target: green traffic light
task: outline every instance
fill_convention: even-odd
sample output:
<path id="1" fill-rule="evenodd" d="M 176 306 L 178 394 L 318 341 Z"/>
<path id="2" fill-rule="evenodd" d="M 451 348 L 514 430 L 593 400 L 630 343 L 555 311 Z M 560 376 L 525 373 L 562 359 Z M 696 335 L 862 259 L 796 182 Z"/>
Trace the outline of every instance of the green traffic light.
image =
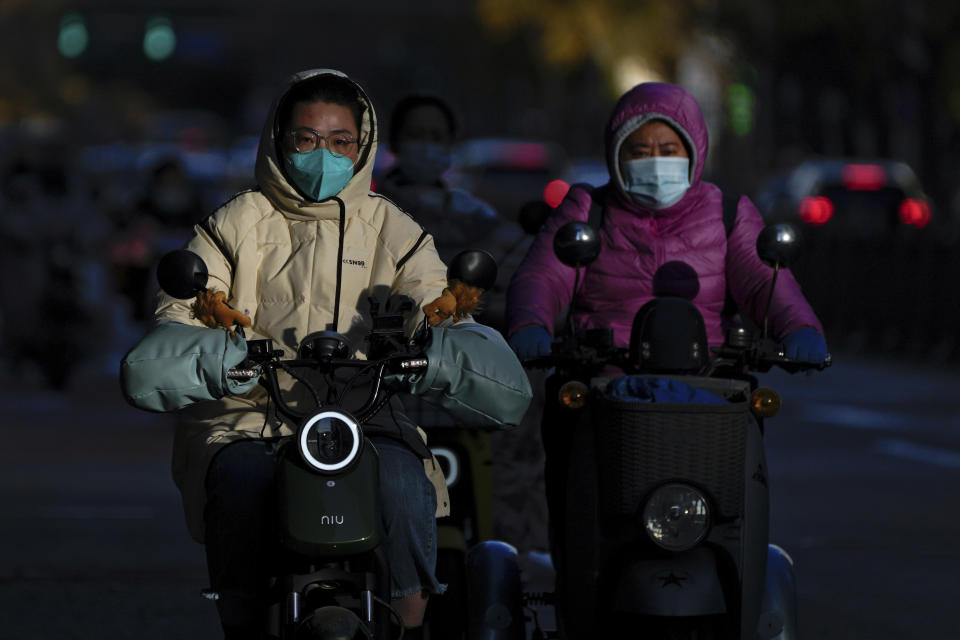
<path id="1" fill-rule="evenodd" d="M 738 136 L 745 136 L 753 130 L 754 124 L 754 109 L 756 100 L 754 90 L 743 83 L 733 83 L 727 89 L 728 122 L 733 132 Z"/>
<path id="2" fill-rule="evenodd" d="M 154 16 L 147 21 L 143 42 L 143 50 L 148 59 L 155 61 L 161 61 L 170 57 L 176 49 L 176 36 L 171 19 L 160 16 Z"/>
<path id="3" fill-rule="evenodd" d="M 83 17 L 77 13 L 68 13 L 61 19 L 57 42 L 57 47 L 60 54 L 67 58 L 77 58 L 87 49 L 89 42 L 89 34 Z"/>

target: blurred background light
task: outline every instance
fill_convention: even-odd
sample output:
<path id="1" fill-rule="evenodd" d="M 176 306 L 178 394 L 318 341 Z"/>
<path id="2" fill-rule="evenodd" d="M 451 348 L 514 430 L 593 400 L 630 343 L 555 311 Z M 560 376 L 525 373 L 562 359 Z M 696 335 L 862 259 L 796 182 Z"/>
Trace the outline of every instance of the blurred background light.
<path id="1" fill-rule="evenodd" d="M 566 196 L 570 188 L 568 183 L 560 179 L 556 179 L 548 183 L 543 190 L 543 199 L 549 206 L 554 208 L 558 206 Z"/>
<path id="2" fill-rule="evenodd" d="M 177 40 L 172 21 L 168 18 L 161 16 L 154 16 L 147 21 L 143 41 L 143 50 L 148 59 L 155 61 L 161 61 L 170 57 L 176 49 Z"/>
<path id="3" fill-rule="evenodd" d="M 824 196 L 815 196 L 805 198 L 801 201 L 800 208 L 800 216 L 803 221 L 809 224 L 817 226 L 824 224 L 832 218 L 834 211 L 834 206 L 832 201 L 828 198 Z"/>
<path id="4" fill-rule="evenodd" d="M 621 93 L 625 92 L 635 86 L 645 82 L 656 82 L 663 81 L 662 76 L 655 71 L 646 61 L 640 58 L 631 56 L 622 58 L 616 63 L 614 70 L 615 81 L 618 88 Z"/>
<path id="5" fill-rule="evenodd" d="M 81 14 L 74 12 L 65 14 L 61 20 L 57 41 L 57 48 L 60 54 L 67 58 L 76 58 L 83 54 L 89 44 L 89 33 L 84 19 Z"/>
<path id="6" fill-rule="evenodd" d="M 754 109 L 756 101 L 755 91 L 744 83 L 732 83 L 727 90 L 727 101 L 729 125 L 736 136 L 746 136 L 754 129 Z"/>

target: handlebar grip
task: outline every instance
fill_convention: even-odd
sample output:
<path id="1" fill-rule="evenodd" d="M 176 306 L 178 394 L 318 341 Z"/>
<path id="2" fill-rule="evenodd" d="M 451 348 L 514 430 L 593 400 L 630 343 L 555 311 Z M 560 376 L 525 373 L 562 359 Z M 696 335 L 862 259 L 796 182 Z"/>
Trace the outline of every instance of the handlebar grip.
<path id="1" fill-rule="evenodd" d="M 822 371 L 832 365 L 832 356 L 828 352 L 823 361 L 819 363 L 792 359 L 782 355 L 778 355 L 764 358 L 769 364 L 778 366 L 791 373 L 799 371 L 804 371 L 815 370 Z"/>
<path id="2" fill-rule="evenodd" d="M 227 371 L 226 376 L 229 379 L 244 381 L 260 376 L 262 372 L 258 369 L 243 369 L 235 368 Z"/>
<path id="3" fill-rule="evenodd" d="M 428 367 L 429 363 L 428 359 L 425 357 L 421 357 L 417 358 L 408 358 L 400 361 L 398 368 L 398 372 L 414 372 L 424 370 Z"/>

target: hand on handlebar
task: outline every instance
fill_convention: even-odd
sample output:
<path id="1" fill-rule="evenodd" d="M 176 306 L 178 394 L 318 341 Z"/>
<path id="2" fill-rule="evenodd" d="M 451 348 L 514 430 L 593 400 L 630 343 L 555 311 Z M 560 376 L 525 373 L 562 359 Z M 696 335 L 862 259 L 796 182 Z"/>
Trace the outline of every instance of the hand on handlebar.
<path id="1" fill-rule="evenodd" d="M 249 328 L 251 324 L 251 318 L 242 312 L 232 309 L 226 302 L 226 294 L 221 291 L 202 290 L 198 293 L 195 301 L 191 306 L 191 310 L 194 316 L 209 328 L 226 328 L 231 336 L 235 336 L 234 325 Z"/>
<path id="2" fill-rule="evenodd" d="M 784 356 L 790 360 L 820 365 L 827 364 L 829 355 L 824 337 L 817 330 L 810 328 L 801 328 L 786 335 L 781 342 Z"/>
<path id="3" fill-rule="evenodd" d="M 519 360 L 523 362 L 550 355 L 553 339 L 547 330 L 541 326 L 529 326 L 521 329 L 510 336 L 507 342 L 516 354 Z"/>

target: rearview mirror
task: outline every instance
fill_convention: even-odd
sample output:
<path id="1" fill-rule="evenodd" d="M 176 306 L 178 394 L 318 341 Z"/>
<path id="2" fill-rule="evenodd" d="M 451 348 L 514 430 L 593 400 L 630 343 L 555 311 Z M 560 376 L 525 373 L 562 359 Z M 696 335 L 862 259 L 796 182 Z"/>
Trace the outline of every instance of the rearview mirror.
<path id="1" fill-rule="evenodd" d="M 801 240 L 800 235 L 792 225 L 785 223 L 780 223 L 765 227 L 758 236 L 756 244 L 757 252 L 761 260 L 773 267 L 785 268 L 790 266 L 801 253 Z"/>
<path id="2" fill-rule="evenodd" d="M 157 279 L 162 290 L 172 297 L 179 299 L 190 299 L 194 297 L 200 292 L 205 290 L 208 278 L 208 270 L 202 258 L 192 251 L 182 249 L 167 253 L 160 261 L 157 268 Z"/>
<path id="3" fill-rule="evenodd" d="M 583 267 L 589 265 L 599 256 L 601 245 L 597 232 L 588 224 L 584 222 L 574 221 L 566 224 L 559 228 L 554 237 L 553 247 L 556 255 L 563 264 L 575 268 Z"/>
<path id="4" fill-rule="evenodd" d="M 459 280 L 465 284 L 484 290 L 490 290 L 496 282 L 498 270 L 496 261 L 491 254 L 486 251 L 477 249 L 461 251 L 452 259 L 448 268 L 448 281 Z"/>

